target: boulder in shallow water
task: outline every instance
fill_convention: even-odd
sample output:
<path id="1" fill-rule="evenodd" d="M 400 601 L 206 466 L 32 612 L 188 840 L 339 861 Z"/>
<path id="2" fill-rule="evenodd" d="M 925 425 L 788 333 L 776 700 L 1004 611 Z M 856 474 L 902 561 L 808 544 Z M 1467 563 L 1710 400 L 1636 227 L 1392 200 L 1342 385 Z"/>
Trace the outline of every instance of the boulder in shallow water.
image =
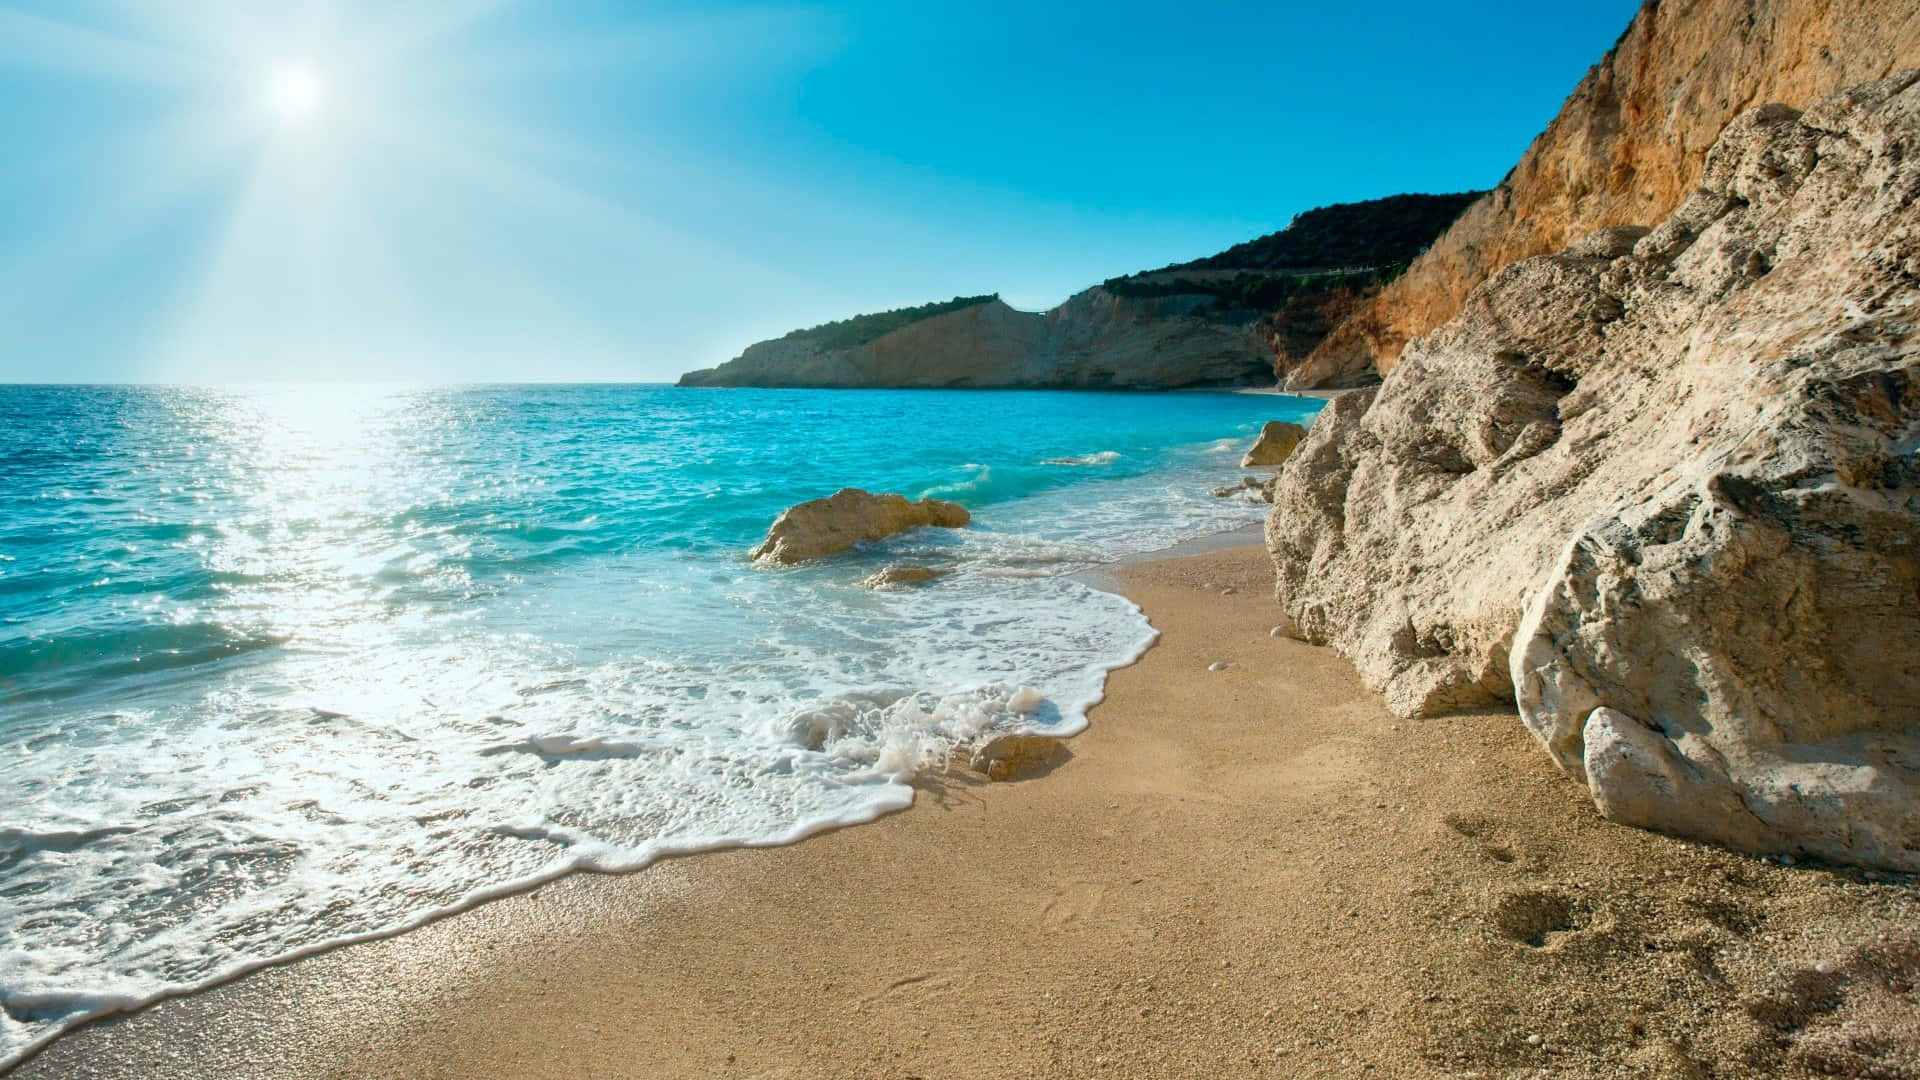
<path id="1" fill-rule="evenodd" d="M 1274 421 L 1266 424 L 1254 445 L 1243 458 L 1241 463 L 1243 468 L 1250 468 L 1282 465 L 1306 437 L 1307 430 L 1299 424 L 1285 421 Z"/>
<path id="2" fill-rule="evenodd" d="M 1240 483 L 1213 489 L 1213 496 L 1224 498 L 1240 498 L 1250 501 L 1257 499 L 1264 502 L 1271 503 L 1278 478 L 1276 474 L 1263 479 L 1251 476 L 1243 478 Z"/>
<path id="3" fill-rule="evenodd" d="M 973 750 L 970 767 L 997 782 L 1018 780 L 1038 774 L 1057 765 L 1068 756 L 1064 741 L 1057 737 L 1033 733 L 1011 733 L 997 736 Z"/>
<path id="4" fill-rule="evenodd" d="M 872 590 L 887 590 L 924 583 L 946 575 L 949 571 L 919 565 L 902 563 L 889 565 L 867 577 L 860 583 L 862 587 Z"/>
<path id="5" fill-rule="evenodd" d="M 749 553 L 756 562 L 791 564 L 836 554 L 859 542 L 878 540 L 910 529 L 928 526 L 950 528 L 965 527 L 970 521 L 969 511 L 957 504 L 928 498 L 913 502 L 898 494 L 876 494 L 849 487 L 823 499 L 811 500 L 787 509 L 776 519 L 764 540 Z"/>

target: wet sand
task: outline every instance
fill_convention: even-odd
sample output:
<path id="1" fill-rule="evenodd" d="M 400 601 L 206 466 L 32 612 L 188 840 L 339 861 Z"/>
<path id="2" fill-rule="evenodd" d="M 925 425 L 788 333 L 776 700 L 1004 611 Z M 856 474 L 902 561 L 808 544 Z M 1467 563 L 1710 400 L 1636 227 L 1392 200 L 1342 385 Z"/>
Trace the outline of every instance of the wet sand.
<path id="1" fill-rule="evenodd" d="M 1048 775 L 999 785 L 962 773 L 927 778 L 914 809 L 787 848 L 697 855 L 624 877 L 575 876 L 387 940 L 342 949 L 72 1034 L 18 1070 L 18 1077 L 354 1076 L 916 1077 L 1602 1077 L 1920 1076 L 1920 895 L 1911 879 L 1768 862 L 1604 823 L 1508 713 L 1397 721 L 1331 652 L 1272 637 L 1271 572 L 1257 547 L 1123 566 L 1113 576 L 1164 634 L 1140 664 L 1115 673 L 1088 730 Z"/>

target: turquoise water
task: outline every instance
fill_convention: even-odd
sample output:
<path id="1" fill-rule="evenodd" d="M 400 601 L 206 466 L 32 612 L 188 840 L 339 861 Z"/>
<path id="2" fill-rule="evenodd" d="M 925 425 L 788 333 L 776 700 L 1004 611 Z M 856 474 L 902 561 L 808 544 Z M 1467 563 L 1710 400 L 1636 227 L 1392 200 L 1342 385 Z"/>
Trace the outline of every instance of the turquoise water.
<path id="1" fill-rule="evenodd" d="M 1239 478 L 1238 457 L 1262 421 L 1307 418 L 1318 403 L 1266 395 L 966 392 L 697 391 L 652 387 L 178 389 L 0 387 L 0 936 L 0 1066 L 76 1021 L 217 981 L 263 963 L 395 929 L 573 869 L 634 869 L 668 852 L 783 842 L 908 804 L 907 778 L 989 731 L 1030 725 L 1075 731 L 1111 668 L 1135 658 L 1152 635 L 1136 608 L 1068 576 L 1089 566 L 1259 520 L 1259 505 L 1208 493 Z M 783 507 L 845 486 L 954 498 L 975 511 L 972 529 L 913 532 L 829 562 L 788 570 L 754 568 L 744 555 Z M 920 589 L 870 592 L 859 579 L 898 558 L 955 571 Z"/>

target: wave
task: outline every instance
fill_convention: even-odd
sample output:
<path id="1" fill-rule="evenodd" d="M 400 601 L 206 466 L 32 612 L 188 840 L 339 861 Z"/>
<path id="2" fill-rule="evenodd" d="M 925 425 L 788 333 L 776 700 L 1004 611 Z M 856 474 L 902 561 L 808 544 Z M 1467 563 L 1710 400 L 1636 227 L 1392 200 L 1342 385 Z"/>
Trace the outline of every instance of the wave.
<path id="1" fill-rule="evenodd" d="M 581 759 L 636 758 L 649 752 L 650 748 L 639 743 L 600 737 L 579 737 L 567 735 L 545 735 L 531 737 L 517 742 L 486 747 L 480 751 L 483 757 L 506 753 L 525 753 L 551 760 L 568 758 Z"/>
<path id="2" fill-rule="evenodd" d="M 110 679 L 125 675 L 143 675 L 194 667 L 284 645 L 289 639 L 284 635 L 240 630 L 216 623 L 171 623 L 81 629 L 54 636 L 0 641 L 0 679 L 18 683 L 46 680 L 54 686 Z"/>
<path id="3" fill-rule="evenodd" d="M 962 467 L 971 473 L 962 479 L 928 487 L 919 492 L 919 497 L 956 501 L 969 506 L 977 506 L 1008 501 L 1062 486 L 1066 482 L 1056 470 L 1039 467 L 1000 465 L 971 465 Z"/>
<path id="4" fill-rule="evenodd" d="M 101 826 L 88 828 L 46 829 L 0 826 L 0 853 L 21 857 L 43 852 L 72 853 L 87 845 L 103 839 L 137 831 L 131 826 Z"/>
<path id="5" fill-rule="evenodd" d="M 999 684 L 948 695 L 925 693 L 868 693 L 843 696 L 795 711 L 782 718 L 781 727 L 798 745 L 856 767 L 855 775 L 874 775 L 902 781 L 920 772 L 945 768 L 955 753 L 1002 733 L 1043 729 L 1050 734 L 1069 735 L 1084 727 L 1084 721 L 1068 721 L 1037 687 Z"/>
<path id="6" fill-rule="evenodd" d="M 1072 466 L 1102 466 L 1111 464 L 1119 460 L 1122 456 L 1118 451 L 1106 450 L 1078 456 L 1058 457 L 1044 460 L 1041 464 Z"/>

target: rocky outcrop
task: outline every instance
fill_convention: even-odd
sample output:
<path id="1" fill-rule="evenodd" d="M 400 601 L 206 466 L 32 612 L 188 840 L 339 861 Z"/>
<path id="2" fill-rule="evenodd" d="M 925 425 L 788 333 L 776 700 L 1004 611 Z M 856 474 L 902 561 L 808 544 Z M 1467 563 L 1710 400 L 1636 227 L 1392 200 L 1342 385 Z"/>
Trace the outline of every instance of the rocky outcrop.
<path id="1" fill-rule="evenodd" d="M 681 386 L 775 386 L 829 388 L 876 386 L 909 387 L 1004 386 L 1016 374 L 1008 359 L 1038 356 L 1046 339 L 1046 324 L 1043 316 L 1018 311 L 998 299 L 920 320 L 850 348 L 827 348 L 808 335 L 793 335 L 752 345 L 738 358 L 717 368 L 688 373 L 680 379 Z"/>
<path id="2" fill-rule="evenodd" d="M 876 494 L 848 487 L 827 498 L 800 503 L 781 513 L 762 542 L 749 553 L 755 562 L 790 564 L 811 560 L 842 552 L 863 541 L 876 541 L 906 530 L 922 527 L 959 528 L 970 523 L 970 513 L 958 504 L 928 498 L 913 502 L 898 494 Z"/>
<path id="3" fill-rule="evenodd" d="M 1177 295 L 1127 299 L 1095 287 L 1046 314 L 1020 312 L 998 300 L 916 322 L 851 349 L 822 350 L 809 341 L 784 338 L 755 345 L 729 364 L 683 376 L 680 385 L 808 387 L 1150 389 L 1271 383 L 1271 359 L 1252 311 L 1219 310 L 1211 296 Z"/>
<path id="4" fill-rule="evenodd" d="M 1555 251 L 1603 227 L 1657 221 L 1671 213 L 1697 184 L 1707 150 L 1732 118 L 1753 104 L 1771 101 L 1805 103 L 1833 90 L 1920 65 L 1920 7 L 1881 0 L 1670 0 L 1645 5 L 1616 46 L 1580 83 L 1553 122 L 1498 187 L 1468 210 L 1409 270 L 1328 337 L 1286 380 L 1292 388 L 1351 385 L 1374 372 L 1390 372 L 1407 342 L 1440 326 L 1460 311 L 1470 293 L 1494 272 L 1517 260 Z"/>
<path id="5" fill-rule="evenodd" d="M 1046 347 L 1017 378 L 1018 385 L 1048 388 L 1105 389 L 1164 389 L 1194 386 L 1234 386 L 1272 383 L 1271 358 L 1257 324 L 1257 312 L 1222 305 L 1212 296 L 1181 293 L 1149 297 L 1120 296 L 1100 287 L 1082 292 L 1046 314 Z"/>
<path id="6" fill-rule="evenodd" d="M 1273 502 L 1274 489 L 1278 479 L 1277 474 L 1270 474 L 1264 479 L 1253 476 L 1243 477 L 1238 484 L 1224 486 L 1213 489 L 1211 494 L 1220 498 L 1236 498 L 1247 501 Z"/>
<path id="7" fill-rule="evenodd" d="M 1280 310 L 1263 317 L 1262 324 L 1273 363 L 1276 384 L 1287 389 L 1335 389 L 1370 385 L 1379 381 L 1379 373 L 1370 365 L 1320 371 L 1315 355 L 1318 348 L 1383 291 L 1385 281 L 1357 281 L 1289 299 Z"/>
<path id="8" fill-rule="evenodd" d="M 1255 443 L 1243 457 L 1240 465 L 1244 468 L 1270 467 L 1282 465 L 1304 439 L 1307 433 L 1305 428 L 1296 423 L 1285 421 L 1273 421 L 1265 424 Z"/>
<path id="9" fill-rule="evenodd" d="M 1529 259 L 1496 273 L 1443 328 L 1410 344 L 1382 386 L 1332 400 L 1282 471 L 1267 534 L 1291 631 L 1345 652 L 1396 712 L 1414 717 L 1511 700 L 1559 767 L 1588 784 L 1602 813 L 1621 821 L 1761 852 L 1788 852 L 1914 871 L 1920 862 L 1920 77 L 1912 72 L 1828 96 L 1801 114 L 1780 105 L 1750 109 L 1729 125 L 1703 165 L 1701 184 L 1656 228 L 1607 228 L 1553 256 Z"/>

